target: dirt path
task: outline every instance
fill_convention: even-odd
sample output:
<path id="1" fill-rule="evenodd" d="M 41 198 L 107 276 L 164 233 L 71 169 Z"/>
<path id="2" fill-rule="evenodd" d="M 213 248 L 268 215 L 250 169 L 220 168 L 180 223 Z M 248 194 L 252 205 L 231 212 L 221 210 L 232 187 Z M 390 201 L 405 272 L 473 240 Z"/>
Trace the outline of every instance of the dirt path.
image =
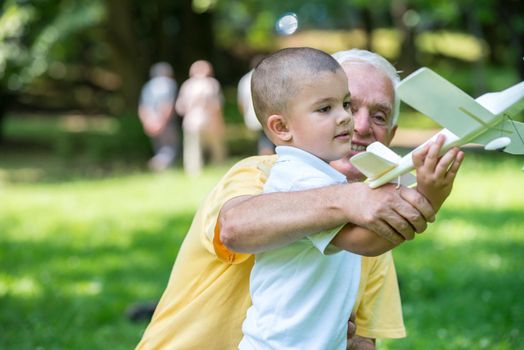
<path id="1" fill-rule="evenodd" d="M 391 144 L 392 148 L 393 147 L 413 148 L 421 144 L 427 140 L 432 136 L 437 133 L 440 129 L 405 129 L 399 128 Z"/>

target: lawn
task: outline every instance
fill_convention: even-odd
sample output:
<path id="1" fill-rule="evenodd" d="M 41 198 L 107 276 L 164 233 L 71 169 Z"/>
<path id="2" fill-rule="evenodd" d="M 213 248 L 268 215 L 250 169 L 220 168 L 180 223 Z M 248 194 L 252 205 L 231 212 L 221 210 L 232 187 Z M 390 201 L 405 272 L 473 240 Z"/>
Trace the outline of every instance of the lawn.
<path id="1" fill-rule="evenodd" d="M 136 301 L 157 300 L 167 281 L 173 261 L 196 208 L 227 167 L 209 168 L 197 179 L 188 179 L 178 169 L 155 175 L 133 167 L 98 171 L 94 168 L 75 170 L 57 160 L 33 153 L 31 157 L 0 155 L 0 349 L 133 349 L 147 323 L 132 323 L 125 316 L 126 309 Z M 505 156 L 501 154 L 469 153 L 452 195 L 426 233 L 395 251 L 404 309 L 404 316 L 409 335 L 407 339 L 381 342 L 378 349 L 524 349 L 524 185 L 523 158 Z"/>

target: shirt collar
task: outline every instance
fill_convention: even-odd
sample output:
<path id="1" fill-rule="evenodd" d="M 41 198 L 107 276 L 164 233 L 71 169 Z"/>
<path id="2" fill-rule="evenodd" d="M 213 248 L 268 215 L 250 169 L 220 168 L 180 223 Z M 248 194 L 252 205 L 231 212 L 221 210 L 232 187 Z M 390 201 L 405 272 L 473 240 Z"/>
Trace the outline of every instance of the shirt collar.
<path id="1" fill-rule="evenodd" d="M 296 147 L 288 146 L 276 146 L 275 151 L 280 158 L 284 157 L 286 158 L 297 159 L 304 163 L 324 173 L 334 180 L 338 183 L 346 183 L 347 181 L 346 177 L 328 164 L 328 163 L 314 155 L 308 152 L 303 150 Z"/>

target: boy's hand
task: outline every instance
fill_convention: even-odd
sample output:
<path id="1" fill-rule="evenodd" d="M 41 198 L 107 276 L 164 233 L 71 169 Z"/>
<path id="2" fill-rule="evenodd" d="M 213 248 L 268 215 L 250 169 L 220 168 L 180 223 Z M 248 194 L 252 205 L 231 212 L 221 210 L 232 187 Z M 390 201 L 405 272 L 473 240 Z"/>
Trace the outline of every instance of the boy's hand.
<path id="1" fill-rule="evenodd" d="M 444 136 L 440 135 L 436 141 L 427 145 L 419 151 L 413 153 L 412 157 L 417 175 L 417 190 L 427 198 L 432 205 L 434 210 L 438 211 L 444 201 L 449 195 L 451 191 L 455 177 L 460 167 L 462 161 L 464 157 L 464 153 L 455 147 L 446 152 L 441 158 L 437 157 L 445 140 Z"/>

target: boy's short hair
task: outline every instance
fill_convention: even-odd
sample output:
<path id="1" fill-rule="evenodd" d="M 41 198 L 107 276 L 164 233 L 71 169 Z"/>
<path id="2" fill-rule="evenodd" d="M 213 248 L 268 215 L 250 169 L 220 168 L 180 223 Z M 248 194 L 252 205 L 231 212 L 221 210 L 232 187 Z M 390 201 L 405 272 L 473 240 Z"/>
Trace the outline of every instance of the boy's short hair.
<path id="1" fill-rule="evenodd" d="M 288 105 L 303 85 L 314 79 L 314 75 L 320 72 L 327 71 L 335 72 L 342 69 L 342 68 L 332 56 L 320 50 L 304 47 L 297 48 L 288 48 L 280 50 L 265 58 L 258 64 L 253 73 L 251 81 L 251 89 L 254 108 L 258 119 L 264 128 L 266 128 L 266 121 L 269 116 L 275 114 L 281 114 L 286 111 Z"/>

